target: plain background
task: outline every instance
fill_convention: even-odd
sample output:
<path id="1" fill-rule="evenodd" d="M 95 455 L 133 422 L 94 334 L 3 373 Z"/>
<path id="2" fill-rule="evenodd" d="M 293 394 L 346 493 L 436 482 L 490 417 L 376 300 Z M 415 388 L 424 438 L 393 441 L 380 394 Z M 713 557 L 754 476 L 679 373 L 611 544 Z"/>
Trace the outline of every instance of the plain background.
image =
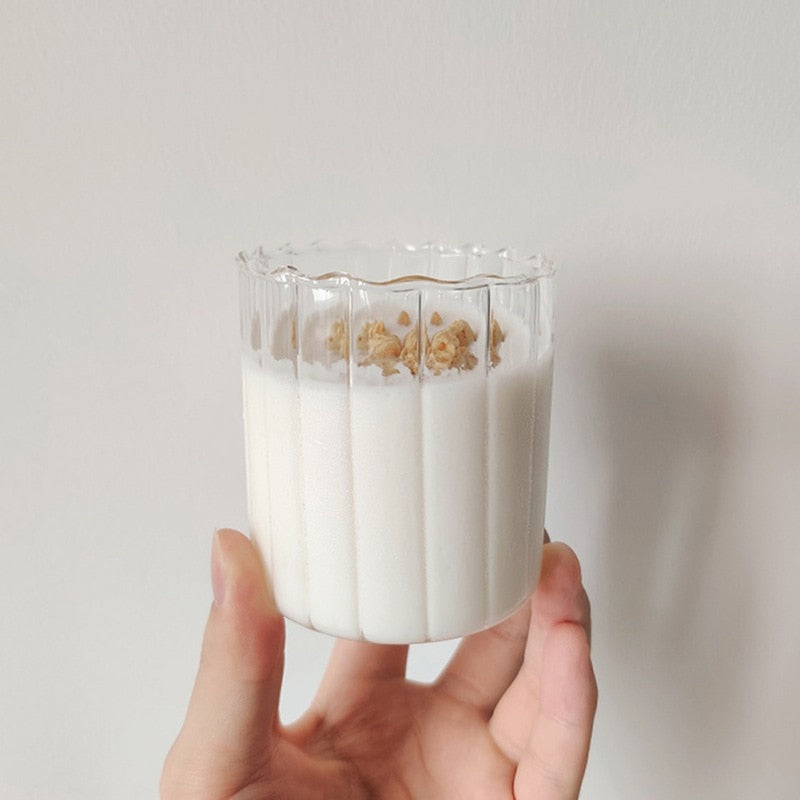
<path id="1" fill-rule="evenodd" d="M 215 526 L 245 526 L 235 253 L 242 248 L 315 238 L 471 242 L 546 252 L 558 265 L 557 338 L 548 527 L 578 550 L 594 603 L 594 652 L 602 696 L 583 796 L 591 800 L 797 798 L 800 729 L 800 546 L 800 199 L 800 9 L 792 1 L 553 2 L 8 2 L 0 3 L 0 796 L 7 799 L 155 797 L 160 765 L 185 711 L 210 598 L 207 552 Z M 294 717 L 309 699 L 330 645 L 328 638 L 291 627 L 283 712 Z M 450 644 L 414 648 L 412 673 L 429 679 L 453 648 Z"/>

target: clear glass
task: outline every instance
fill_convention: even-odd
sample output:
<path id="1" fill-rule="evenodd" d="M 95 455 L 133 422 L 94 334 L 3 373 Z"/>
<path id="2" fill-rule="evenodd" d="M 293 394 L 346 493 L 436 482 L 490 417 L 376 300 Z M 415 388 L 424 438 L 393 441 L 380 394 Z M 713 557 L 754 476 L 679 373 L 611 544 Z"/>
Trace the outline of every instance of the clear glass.
<path id="1" fill-rule="evenodd" d="M 551 263 L 539 256 L 520 258 L 511 250 L 488 252 L 479 247 L 389 245 L 293 248 L 239 255 L 249 525 L 273 584 L 280 612 L 301 624 L 336 636 L 377 642 L 406 643 L 453 638 L 491 626 L 516 610 L 538 581 L 544 520 L 553 358 Z"/>

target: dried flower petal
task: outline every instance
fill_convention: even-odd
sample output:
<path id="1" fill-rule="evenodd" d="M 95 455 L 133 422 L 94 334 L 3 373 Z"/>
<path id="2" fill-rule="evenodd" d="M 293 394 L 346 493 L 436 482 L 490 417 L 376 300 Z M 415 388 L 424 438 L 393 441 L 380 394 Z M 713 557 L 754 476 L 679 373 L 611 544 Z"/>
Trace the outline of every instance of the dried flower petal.
<path id="1" fill-rule="evenodd" d="M 490 354 L 491 364 L 494 368 L 500 363 L 501 359 L 499 352 L 500 345 L 505 341 L 505 335 L 496 320 L 497 319 L 492 318 L 490 333 Z"/>
<path id="2" fill-rule="evenodd" d="M 358 366 L 376 365 L 381 366 L 384 377 L 399 372 L 396 366 L 401 354 L 402 344 L 399 337 L 386 331 L 385 324 L 381 321 L 365 322 L 357 340 L 359 352 L 367 352 L 365 357 Z"/>
<path id="3" fill-rule="evenodd" d="M 453 368 L 470 370 L 474 368 L 478 362 L 477 357 L 470 352 L 469 348 L 476 339 L 476 334 L 465 320 L 459 319 L 435 334 L 432 339 L 426 355 L 426 366 L 436 375 L 440 375 L 444 370 Z"/>
<path id="4" fill-rule="evenodd" d="M 409 370 L 412 375 L 417 375 L 421 353 L 420 352 L 417 327 L 413 327 L 404 338 L 400 358 L 402 362 Z M 429 338 L 426 333 L 423 344 L 422 352 L 426 351 L 430 344 Z"/>
<path id="5" fill-rule="evenodd" d="M 327 349 L 333 352 L 340 358 L 349 358 L 349 336 L 348 327 L 344 320 L 335 320 L 332 325 L 329 334 L 326 340 Z"/>

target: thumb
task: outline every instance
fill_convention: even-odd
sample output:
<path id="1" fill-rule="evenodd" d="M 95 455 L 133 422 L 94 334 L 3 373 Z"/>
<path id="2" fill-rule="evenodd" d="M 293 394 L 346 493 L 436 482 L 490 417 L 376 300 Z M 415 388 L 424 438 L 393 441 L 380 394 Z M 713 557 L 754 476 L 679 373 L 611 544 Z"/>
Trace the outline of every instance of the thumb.
<path id="1" fill-rule="evenodd" d="M 166 760 L 161 783 L 162 798 L 217 798 L 231 796 L 262 770 L 270 751 L 269 741 L 275 729 L 284 658 L 284 620 L 275 607 L 259 556 L 249 539 L 236 530 L 220 530 L 215 534 L 212 547 L 212 580 L 215 598 L 206 627 L 199 670 L 183 726 Z"/>

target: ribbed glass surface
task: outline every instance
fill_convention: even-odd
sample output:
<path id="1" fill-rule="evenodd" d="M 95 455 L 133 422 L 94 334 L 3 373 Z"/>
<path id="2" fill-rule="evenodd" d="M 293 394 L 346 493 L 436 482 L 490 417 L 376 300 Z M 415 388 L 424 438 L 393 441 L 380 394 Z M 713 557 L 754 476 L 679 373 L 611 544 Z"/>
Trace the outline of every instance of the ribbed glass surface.
<path id="1" fill-rule="evenodd" d="M 512 252 L 429 244 L 418 247 L 395 245 L 291 248 L 240 255 L 243 364 L 250 530 L 266 563 L 280 611 L 300 623 L 340 637 L 402 643 L 456 637 L 487 627 L 511 613 L 526 598 L 538 576 L 545 502 L 552 354 L 552 267 L 543 257 L 519 258 Z"/>

